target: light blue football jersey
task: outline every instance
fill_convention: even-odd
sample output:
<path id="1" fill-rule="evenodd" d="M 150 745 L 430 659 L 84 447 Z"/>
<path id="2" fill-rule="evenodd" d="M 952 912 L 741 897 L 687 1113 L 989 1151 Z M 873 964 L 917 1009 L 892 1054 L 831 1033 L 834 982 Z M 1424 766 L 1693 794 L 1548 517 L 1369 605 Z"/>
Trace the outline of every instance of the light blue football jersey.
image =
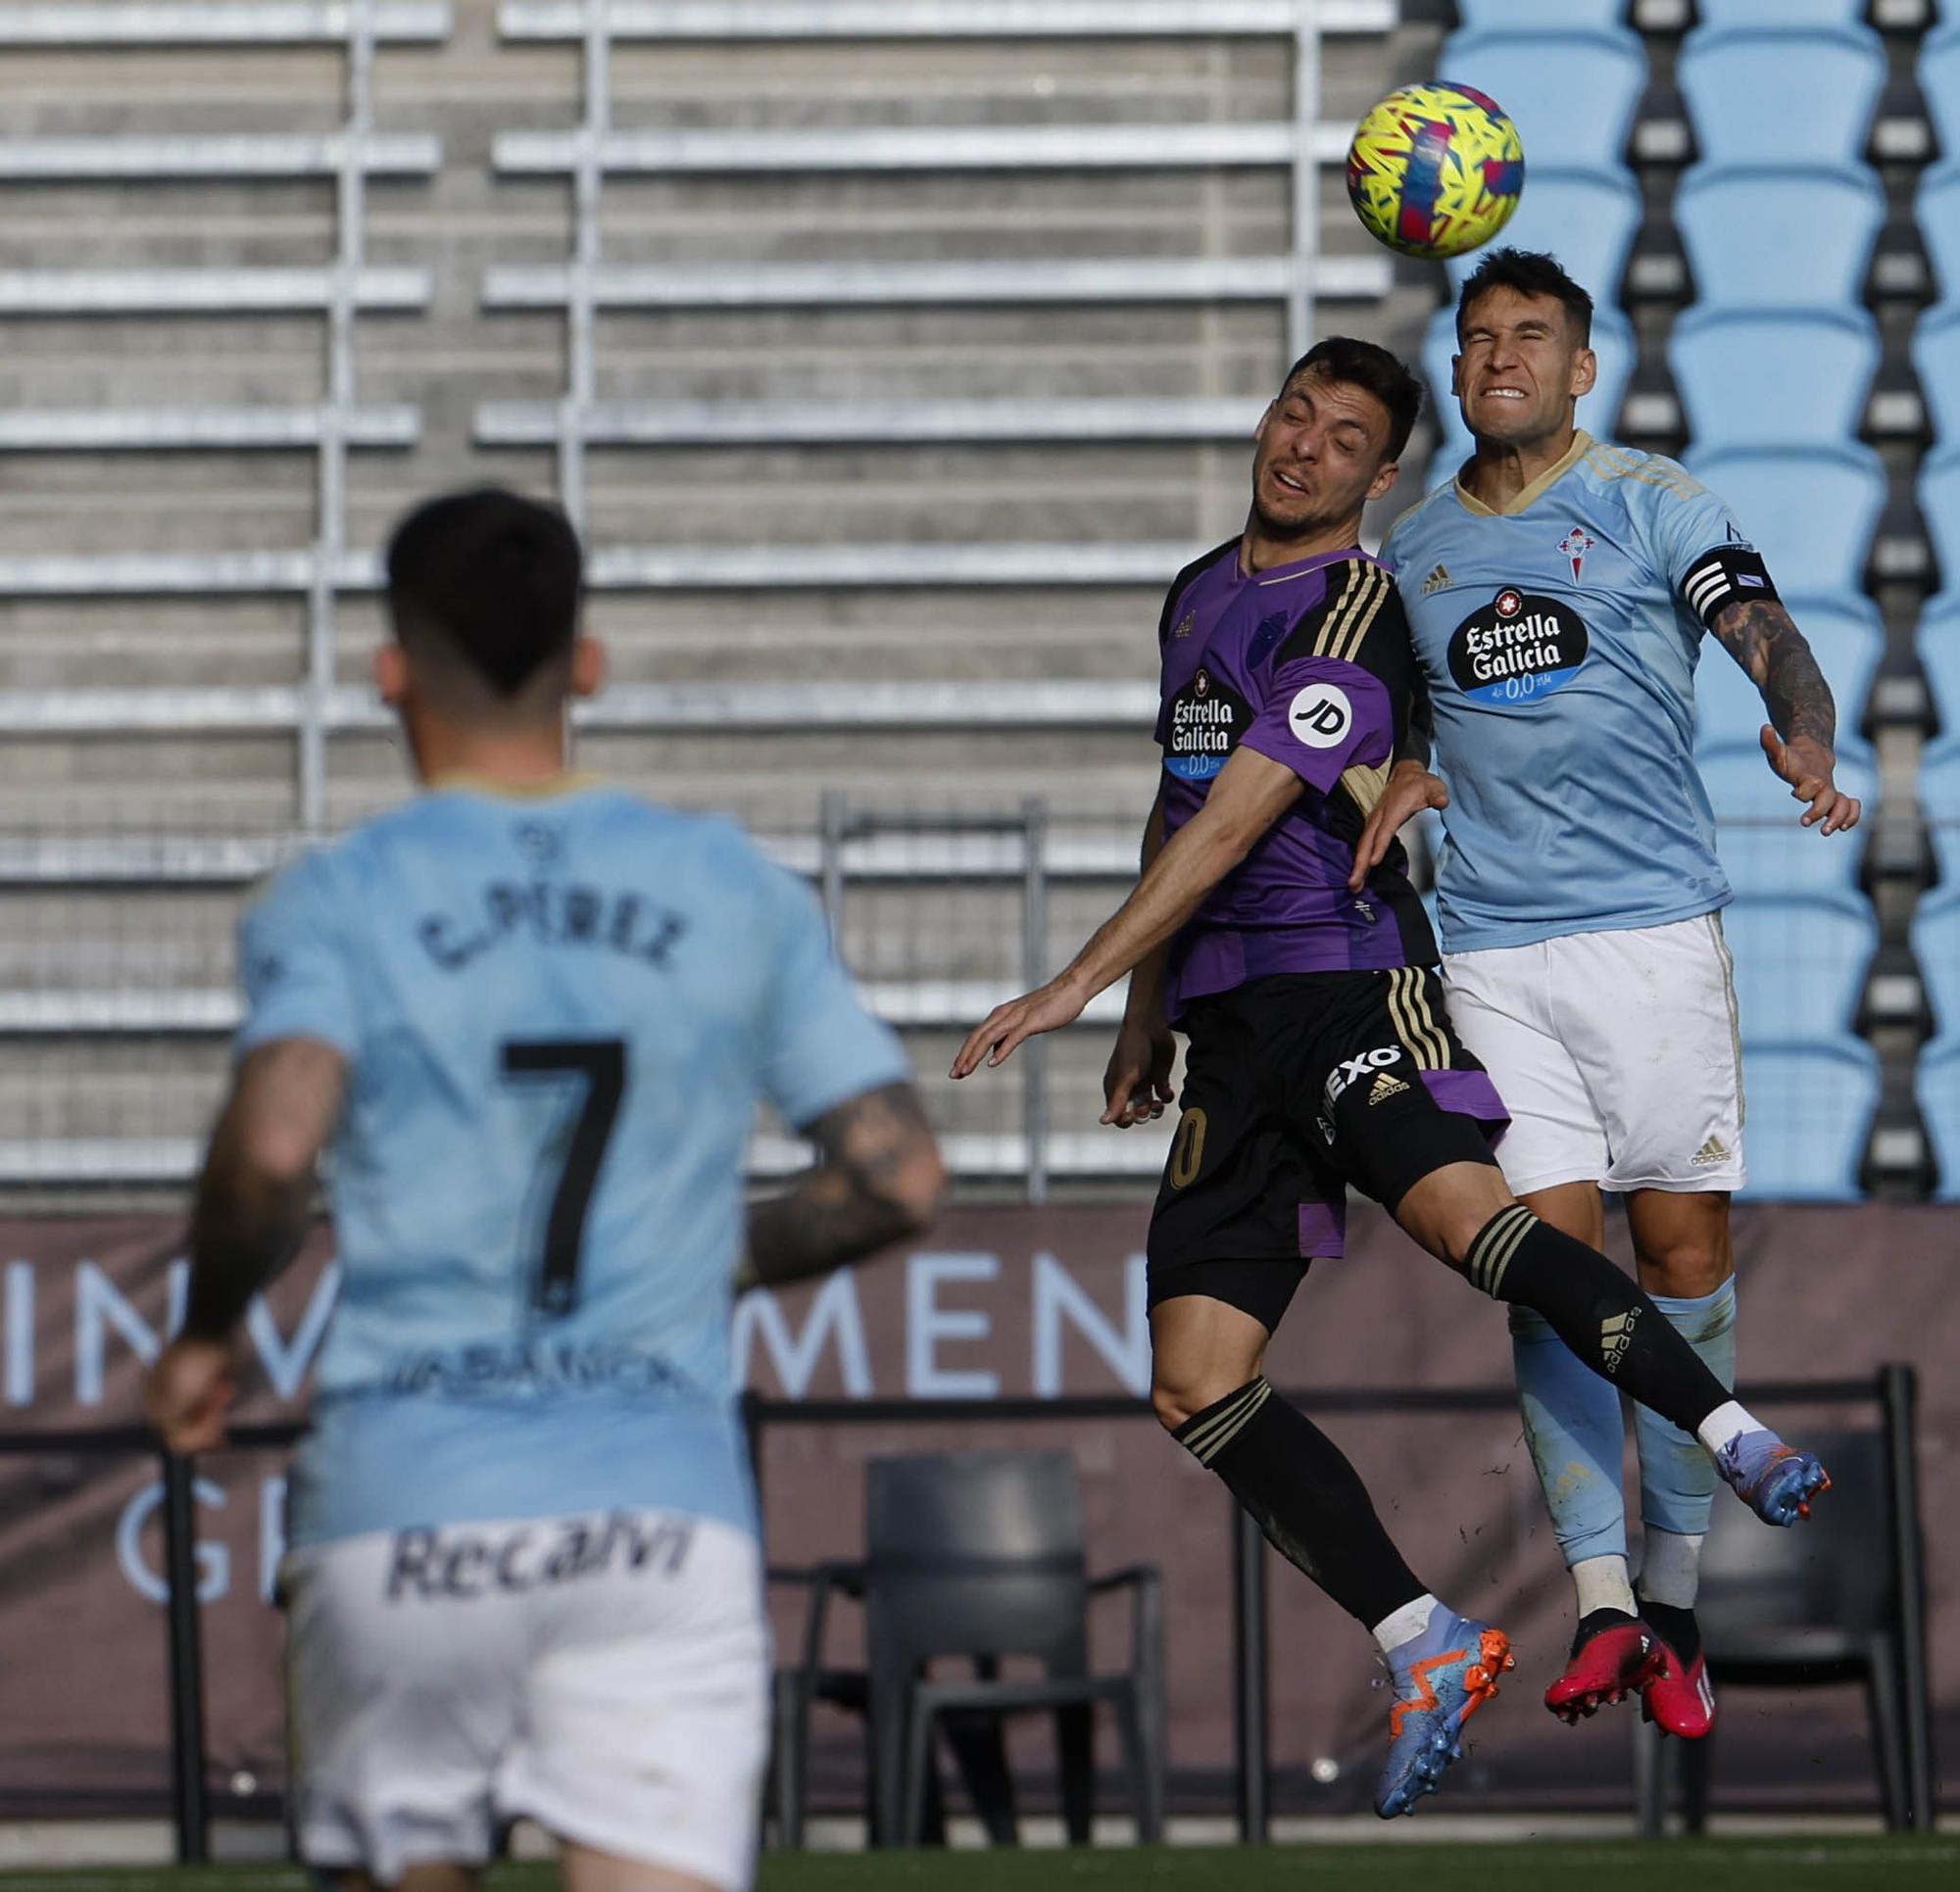
<path id="1" fill-rule="evenodd" d="M 1381 556 L 1396 571 L 1434 715 L 1437 761 L 1451 793 L 1436 885 L 1445 951 L 1518 946 L 1577 932 L 1640 928 L 1690 918 L 1724 906 L 1732 892 L 1717 855 L 1714 817 L 1693 758 L 1693 679 L 1706 621 L 1759 579 L 1735 573 L 1720 555 L 1752 551 L 1725 505 L 1671 460 L 1597 442 L 1581 431 L 1571 451 L 1499 514 L 1451 482 L 1433 490 L 1392 527 Z"/>
<path id="2" fill-rule="evenodd" d="M 345 1284 L 318 1360 L 313 1427 L 293 1466 L 288 1536 L 299 1545 L 368 1531 L 643 1506 L 677 1509 L 754 1529 L 754 1506 L 730 1360 L 731 1279 L 741 1242 L 745 1150 L 760 1098 L 800 1125 L 852 1095 L 909 1075 L 896 1039 L 861 1008 L 808 890 L 765 859 L 733 823 L 670 812 L 624 793 L 570 781 L 540 797 L 447 786 L 366 825 L 283 872 L 242 921 L 239 957 L 248 1004 L 238 1051 L 298 1035 L 327 1042 L 350 1061 L 349 1094 L 325 1172 Z"/>

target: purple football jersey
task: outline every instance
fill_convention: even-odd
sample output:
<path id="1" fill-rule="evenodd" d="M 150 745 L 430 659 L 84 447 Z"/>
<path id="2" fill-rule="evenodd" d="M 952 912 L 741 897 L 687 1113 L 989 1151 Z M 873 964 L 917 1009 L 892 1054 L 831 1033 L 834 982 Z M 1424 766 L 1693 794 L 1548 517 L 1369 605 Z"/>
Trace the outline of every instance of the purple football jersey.
<path id="1" fill-rule="evenodd" d="M 1342 550 L 1246 576 L 1236 540 L 1188 566 L 1172 584 L 1159 627 L 1162 702 L 1155 736 L 1162 750 L 1165 839 L 1195 814 L 1234 750 L 1243 743 L 1298 773 L 1306 790 L 1210 895 L 1171 945 L 1166 1001 L 1173 1021 L 1191 1000 L 1271 974 L 1433 965 L 1439 957 L 1428 919 L 1407 879 L 1407 856 L 1396 843 L 1357 897 L 1347 888 L 1355 847 L 1406 725 L 1415 679 L 1407 624 L 1390 572 L 1357 549 Z"/>

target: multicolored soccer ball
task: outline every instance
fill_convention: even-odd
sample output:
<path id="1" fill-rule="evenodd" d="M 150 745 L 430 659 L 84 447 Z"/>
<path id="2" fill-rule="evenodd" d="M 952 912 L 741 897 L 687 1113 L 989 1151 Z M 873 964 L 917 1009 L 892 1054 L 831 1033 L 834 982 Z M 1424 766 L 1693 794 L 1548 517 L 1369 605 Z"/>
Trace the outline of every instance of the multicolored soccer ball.
<path id="1" fill-rule="evenodd" d="M 1524 181 L 1524 156 L 1517 128 L 1493 99 L 1469 87 L 1437 82 L 1407 86 L 1385 97 L 1360 121 L 1347 156 L 1348 192 L 1364 226 L 1386 246 L 1408 255 L 1440 260 L 1464 254 L 1492 240 L 1517 208 Z"/>

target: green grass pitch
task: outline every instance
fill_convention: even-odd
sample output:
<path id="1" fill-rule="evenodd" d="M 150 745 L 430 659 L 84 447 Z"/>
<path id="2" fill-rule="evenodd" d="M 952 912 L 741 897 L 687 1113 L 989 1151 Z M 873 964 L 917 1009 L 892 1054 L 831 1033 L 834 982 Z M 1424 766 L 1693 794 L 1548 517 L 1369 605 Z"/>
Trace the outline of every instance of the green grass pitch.
<path id="1" fill-rule="evenodd" d="M 1525 1842 L 1322 1844 L 1262 1849 L 1183 1849 L 806 1855 L 764 1858 L 757 1892 L 1063 1892 L 1121 1887 L 1143 1892 L 1348 1892 L 1349 1888 L 1439 1886 L 1450 1892 L 1516 1892 L 1533 1887 L 1637 1892 L 1671 1886 L 1689 1892 L 1851 1892 L 1851 1888 L 1910 1892 L 1960 1883 L 1960 1841 L 1834 1836 L 1778 1840 Z M 203 1870 L 105 1868 L 40 1869 L 0 1873 L 0 1892 L 311 1892 L 299 1871 L 243 1867 Z M 550 1892 L 557 1880 L 549 1866 L 500 1868 L 490 1892 Z"/>

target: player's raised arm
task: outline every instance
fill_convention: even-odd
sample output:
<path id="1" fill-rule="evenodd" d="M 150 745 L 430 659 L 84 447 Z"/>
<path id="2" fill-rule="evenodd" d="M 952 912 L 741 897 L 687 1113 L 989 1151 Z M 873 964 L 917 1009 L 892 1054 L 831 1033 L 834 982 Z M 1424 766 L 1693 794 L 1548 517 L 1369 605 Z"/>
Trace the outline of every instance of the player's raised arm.
<path id="1" fill-rule="evenodd" d="M 1855 827 L 1862 809 L 1859 800 L 1838 791 L 1834 783 L 1836 714 L 1834 697 L 1809 645 L 1779 599 L 1740 598 L 1719 608 L 1711 627 L 1716 638 L 1758 686 L 1770 720 L 1760 729 L 1760 742 L 1773 770 L 1792 787 L 1792 798 L 1810 804 L 1801 818 L 1804 827 L 1820 824 L 1825 835 Z"/>
<path id="2" fill-rule="evenodd" d="M 784 1194 L 760 1203 L 750 1214 L 748 1257 L 737 1286 L 778 1285 L 827 1273 L 925 1229 L 946 1184 L 944 1168 L 920 1101 L 909 1083 L 892 1083 L 847 1099 L 803 1128 L 819 1151 L 819 1163 Z"/>
<path id="3" fill-rule="evenodd" d="M 231 1374 L 232 1334 L 252 1296 L 290 1260 L 304 1235 L 318 1161 L 340 1114 L 346 1089 L 347 1061 L 334 1046 L 307 1037 L 268 1042 L 246 1055 L 216 1128 L 197 1190 L 190 1239 L 191 1278 L 183 1329 L 152 1370 L 146 1388 L 147 1413 L 173 1452 L 203 1451 L 220 1444 L 234 1389 Z"/>

